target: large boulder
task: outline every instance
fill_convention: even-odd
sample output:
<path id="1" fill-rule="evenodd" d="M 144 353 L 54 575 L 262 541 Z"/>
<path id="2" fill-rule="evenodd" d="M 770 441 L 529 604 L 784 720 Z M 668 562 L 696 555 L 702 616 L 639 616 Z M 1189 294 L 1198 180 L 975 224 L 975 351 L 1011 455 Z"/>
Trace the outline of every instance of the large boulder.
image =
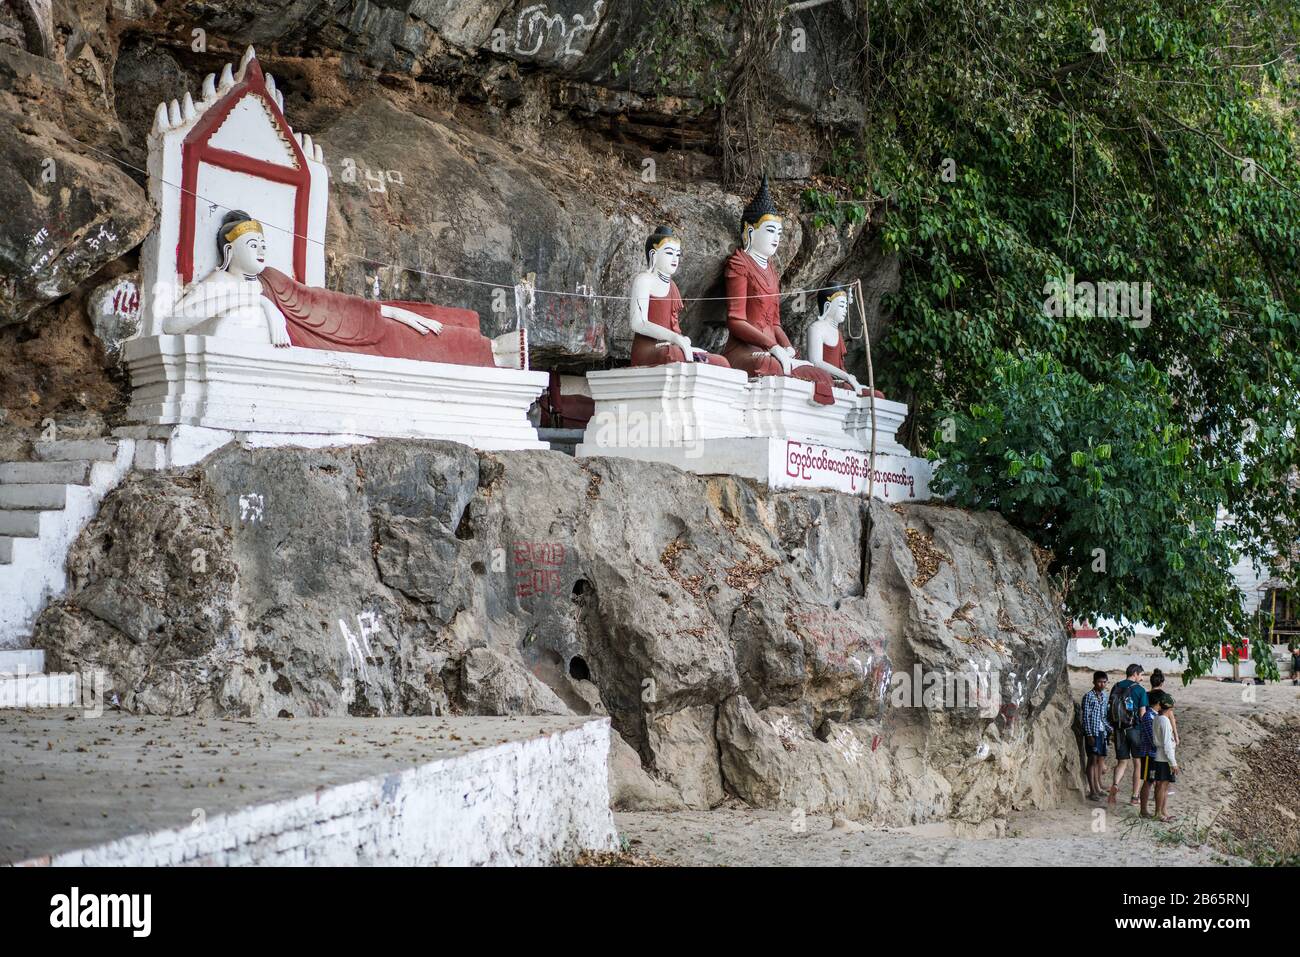
<path id="1" fill-rule="evenodd" d="M 5 212 L 5 227 L 0 237 L 0 326 L 23 321 L 44 305 L 67 294 L 105 265 L 139 245 L 152 227 L 156 215 L 143 190 L 110 159 L 85 149 L 53 122 L 20 108 L 16 99 L 0 93 L 0 162 L 9 173 L 0 180 L 0 206 Z"/>
<path id="2" fill-rule="evenodd" d="M 835 812 L 897 824 L 945 818 L 982 828 L 1019 803 L 1052 805 L 1077 769 L 1063 672 L 1065 636 L 1055 596 L 1030 545 L 999 517 L 932 505 L 890 506 L 836 493 L 768 492 L 745 482 L 614 459 L 576 460 L 551 452 L 480 453 L 449 443 L 384 441 L 347 449 L 224 449 L 184 472 L 132 475 L 111 494 L 72 550 L 68 593 L 39 618 L 35 639 L 55 669 L 102 670 L 122 707 L 153 713 L 263 715 L 608 713 L 619 736 L 611 768 L 627 807 L 712 807 L 730 795 L 759 806 Z M 920 694 L 920 675 L 986 675 L 976 700 Z"/>
<path id="3" fill-rule="evenodd" d="M 378 287 L 383 297 L 435 301 L 478 310 L 485 330 L 495 334 L 528 325 L 534 364 L 549 368 L 590 367 L 629 353 L 631 338 L 623 295 L 644 261 L 643 241 L 662 221 L 675 225 L 684 237 L 687 251 L 677 282 L 686 298 L 720 296 L 723 263 L 733 247 L 742 200 L 710 185 L 676 182 L 642 183 L 638 169 L 610 167 L 608 160 L 592 158 L 588 167 L 565 166 L 533 144 L 487 134 L 447 118 L 405 111 L 383 97 L 373 97 L 344 111 L 317 134 L 332 168 L 329 260 L 331 285 L 360 292 Z M 720 302 L 700 302 L 686 312 L 687 331 L 698 334 L 724 317 Z M 517 310 L 514 285 L 532 273 L 537 293 L 531 310 Z M 797 246 L 801 231 L 791 229 L 791 242 Z"/>

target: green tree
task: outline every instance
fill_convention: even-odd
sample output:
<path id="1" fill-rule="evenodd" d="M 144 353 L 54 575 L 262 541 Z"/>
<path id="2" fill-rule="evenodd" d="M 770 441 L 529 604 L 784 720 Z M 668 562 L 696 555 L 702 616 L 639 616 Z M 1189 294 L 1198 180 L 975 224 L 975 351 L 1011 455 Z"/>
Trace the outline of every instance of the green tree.
<path id="1" fill-rule="evenodd" d="M 1111 615 L 1163 625 L 1169 646 L 1203 668 L 1220 640 L 1242 627 L 1228 573 L 1231 554 L 1291 556 L 1300 526 L 1300 400 L 1300 186 L 1295 65 L 1300 6 L 1288 2 L 1157 2 L 860 0 L 869 117 L 861 140 L 838 144 L 833 163 L 844 172 L 841 195 L 809 198 L 826 219 L 837 215 L 834 199 L 874 198 L 887 204 L 883 243 L 901 258 L 901 288 L 877 364 L 885 386 L 914 405 L 912 443 L 946 459 L 938 472 L 964 503 L 999 509 L 1056 555 L 1055 571 L 1069 584 L 1068 609 L 1079 616 Z M 1150 310 L 1117 311 L 1082 297 L 1067 309 L 1052 308 L 1053 285 L 1123 282 L 1151 290 Z M 930 442 L 932 431 L 949 415 L 957 426 L 953 442 Z M 1091 574 L 1091 547 L 1106 548 L 1109 539 L 1107 575 Z M 1001 449 L 997 471 L 973 441 Z"/>
<path id="2" fill-rule="evenodd" d="M 1191 456 L 1193 441 L 1177 418 L 1167 376 L 1147 360 L 1137 365 L 1123 355 L 1106 385 L 1094 383 L 1049 355 L 1018 356 L 996 353 L 982 399 L 945 417 L 936 436 L 936 453 L 944 457 L 933 487 L 962 507 L 997 510 L 1013 518 L 1041 546 L 1051 551 L 1062 576 L 1070 612 L 1081 618 L 1116 617 L 1163 626 L 1165 641 L 1187 653 L 1194 673 L 1207 671 L 1226 634 L 1246 635 L 1249 625 L 1228 571 L 1235 560 L 1233 536 L 1223 533 L 1219 506 L 1241 475 L 1236 462 L 1220 468 Z"/>

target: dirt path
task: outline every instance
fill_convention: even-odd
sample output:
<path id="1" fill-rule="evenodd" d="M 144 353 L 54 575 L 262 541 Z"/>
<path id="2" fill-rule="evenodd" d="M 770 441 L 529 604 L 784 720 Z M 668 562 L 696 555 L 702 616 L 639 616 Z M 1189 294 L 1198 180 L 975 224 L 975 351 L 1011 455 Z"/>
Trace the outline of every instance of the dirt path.
<path id="1" fill-rule="evenodd" d="M 1244 844 L 1231 828 L 1248 802 L 1256 811 L 1274 809 L 1294 834 L 1297 808 L 1286 808 L 1286 792 L 1250 790 L 1261 776 L 1250 772 L 1243 748 L 1255 748 L 1258 755 L 1277 754 L 1268 748 L 1300 727 L 1300 689 L 1290 685 L 1246 686 L 1201 679 L 1183 688 L 1175 677 L 1165 687 L 1175 698 L 1180 737 L 1180 780 L 1170 801 L 1170 810 L 1180 820 L 1172 826 L 1142 821 L 1126 803 L 1110 809 L 1078 800 L 1073 806 L 1011 814 L 1003 838 L 957 837 L 946 824 L 854 831 L 833 828 L 828 817 L 808 817 L 804 831 L 796 831 L 790 813 L 726 807 L 704 812 L 617 814 L 617 823 L 630 852 L 681 865 L 867 865 L 888 866 L 1089 865 L 1107 862 L 1142 864 L 1155 860 L 1174 865 L 1227 865 L 1247 863 L 1233 851 L 1256 858 L 1261 848 Z M 1090 684 L 1089 675 L 1071 674 L 1073 696 L 1079 699 Z M 1250 802 L 1233 791 L 1250 791 Z"/>

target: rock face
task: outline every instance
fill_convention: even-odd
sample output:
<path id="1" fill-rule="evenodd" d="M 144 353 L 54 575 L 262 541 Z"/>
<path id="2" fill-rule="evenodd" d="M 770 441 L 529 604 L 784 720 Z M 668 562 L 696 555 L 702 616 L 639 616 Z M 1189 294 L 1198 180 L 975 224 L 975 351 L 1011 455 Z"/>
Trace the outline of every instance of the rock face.
<path id="1" fill-rule="evenodd" d="M 156 216 L 145 195 L 146 140 L 158 101 L 198 94 L 202 77 L 254 45 L 284 94 L 291 123 L 321 143 L 331 174 L 327 285 L 348 292 L 473 307 L 494 335 L 527 323 L 535 368 L 575 373 L 626 361 L 632 337 L 622 296 L 641 263 L 644 238 L 660 224 L 676 227 L 686 244 L 677 283 L 688 301 L 682 326 L 700 346 L 717 351 L 724 340 L 721 270 L 738 237 L 736 221 L 762 167 L 769 172 L 788 227 L 779 261 L 786 291 L 861 278 L 868 288 L 868 322 L 877 341 L 886 317 L 878 297 L 896 284 L 895 260 L 881 254 L 873 226 L 815 229 L 801 210 L 801 191 L 816 183 L 834 143 L 862 123 L 857 24 L 850 4 L 831 3 L 775 16 L 784 3 L 678 5 L 636 0 L 394 0 L 358 3 L 269 0 L 119 0 L 96 4 L 27 4 L 0 19 L 0 159 L 16 172 L 0 188 L 10 228 L 0 240 L 0 337 L 45 340 L 21 355 L 0 347 L 0 406 L 22 427 L 92 411 L 116 425 L 126 389 L 116 368 L 117 345 L 132 329 L 111 301 L 121 277 L 138 270 L 138 248 Z M 745 16 L 784 31 L 755 43 L 766 81 L 753 91 L 734 89 L 738 44 L 756 32 Z M 762 96 L 747 113 L 762 129 L 723 144 L 723 101 L 737 109 L 749 94 Z M 62 356 L 89 334 L 104 340 L 104 353 L 70 383 Z M 782 303 L 787 329 L 799 340 L 808 298 Z M 516 308 L 514 285 L 532 274 L 538 291 L 530 308 Z M 725 156 L 744 158 L 745 175 L 729 180 Z M 865 375 L 861 349 L 850 344 L 849 366 Z M 48 384 L 36 390 L 3 387 L 29 377 Z"/>
<path id="2" fill-rule="evenodd" d="M 346 109 L 315 137 L 336 169 L 330 214 L 331 282 L 341 288 L 370 289 L 377 278 L 383 297 L 453 303 L 475 309 L 493 335 L 526 325 L 534 366 L 580 369 L 629 352 L 631 338 L 625 301 L 584 295 L 584 291 L 621 296 L 642 264 L 644 241 L 658 223 L 658 210 L 670 210 L 677 223 L 690 223 L 690 253 L 678 281 L 684 296 L 709 296 L 733 243 L 740 202 L 713 186 L 681 183 L 642 184 L 635 170 L 623 171 L 599 190 L 586 187 L 592 170 L 574 170 L 572 163 L 546 162 L 540 147 L 476 130 L 456 121 L 410 113 L 379 95 Z M 517 309 L 513 285 L 531 272 L 535 277 L 536 296 L 530 310 Z M 699 303 L 693 328 L 724 319 L 719 302 Z M 475 278 L 483 285 L 440 279 L 437 275 Z M 406 271 L 376 266 L 377 261 L 412 266 Z M 345 253 L 365 249 L 365 260 Z"/>
<path id="3" fill-rule="evenodd" d="M 453 444 L 386 441 L 343 449 L 223 449 L 190 471 L 133 475 L 109 496 L 70 554 L 68 594 L 41 615 L 34 638 L 54 670 L 105 670 L 107 687 L 128 710 L 165 714 L 295 715 L 608 713 L 620 737 L 611 757 L 615 797 L 629 807 L 709 807 L 731 795 L 759 806 L 836 812 L 896 824 L 947 818 L 974 827 L 993 827 L 1013 804 L 1052 805 L 1077 772 L 1058 600 L 1042 577 L 1030 545 L 998 517 L 921 504 L 894 508 L 835 493 L 772 493 L 732 479 L 706 479 L 666 467 L 606 459 L 576 461 L 552 452 L 481 453 Z M 975 672 L 987 676 L 965 699 L 922 678 Z"/>
<path id="4" fill-rule="evenodd" d="M 83 152 L 54 124 L 16 110 L 12 97 L 0 96 L 0 136 L 10 174 L 0 181 L 0 208 L 4 208 L 6 224 L 0 239 L 0 325 L 25 320 L 41 306 L 67 294 L 105 265 L 139 245 L 153 225 L 155 214 L 142 189 L 111 162 Z"/>
<path id="5" fill-rule="evenodd" d="M 133 475 L 107 499 L 70 556 L 71 590 L 41 616 L 36 637 L 56 669 L 101 670 L 124 708 L 162 714 L 606 713 L 612 718 L 614 794 L 628 807 L 710 806 L 732 796 L 763 806 L 833 811 L 895 823 L 946 818 L 985 828 L 1016 802 L 1052 803 L 1073 770 L 1058 607 L 1025 542 L 998 520 L 932 507 L 889 508 L 834 494 L 766 494 L 740 481 L 701 479 L 669 468 L 528 452 L 485 456 L 454 445 L 389 442 L 338 450 L 224 450 L 185 473 Z M 665 4 L 639 0 L 390 0 L 371 2 L 116 0 L 101 4 L 24 5 L 42 15 L 0 19 L 0 157 L 17 172 L 0 191 L 12 227 L 0 247 L 0 444 L 19 455 L 49 417 L 64 435 L 118 425 L 125 390 L 113 356 L 133 328 L 139 247 L 155 217 L 142 188 L 146 138 L 157 101 L 179 96 L 252 43 L 279 82 L 292 123 L 321 142 L 332 176 L 327 283 L 337 289 L 474 307 L 494 334 L 527 323 L 536 367 L 577 371 L 626 358 L 631 334 L 621 296 L 655 225 L 672 225 L 685 237 L 683 329 L 705 349 L 721 346 L 721 273 L 758 167 L 768 169 L 787 222 L 780 262 L 785 290 L 863 279 L 872 337 L 884 331 L 880 295 L 896 287 L 896 264 L 880 252 L 874 223 L 814 230 L 799 203 L 837 138 L 861 126 L 858 19 L 850 4 L 831 3 L 774 16 L 786 4 L 765 0 L 742 9 L 790 33 L 757 36 L 734 4 Z M 975 705 L 927 699 L 894 678 L 973 669 L 988 677 Z M 726 111 L 747 102 L 735 50 L 767 81 L 752 142 L 734 137 Z M 538 293 L 531 309 L 517 308 L 513 284 L 532 273 Z M 783 303 L 787 328 L 798 342 L 809 303 Z"/>

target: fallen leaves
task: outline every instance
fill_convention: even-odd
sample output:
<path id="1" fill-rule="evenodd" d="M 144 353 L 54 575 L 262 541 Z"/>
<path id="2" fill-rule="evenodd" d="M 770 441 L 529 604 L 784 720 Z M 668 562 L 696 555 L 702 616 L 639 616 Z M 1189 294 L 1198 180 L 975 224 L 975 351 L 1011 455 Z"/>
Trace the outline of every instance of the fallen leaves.
<path id="1" fill-rule="evenodd" d="M 1279 729 L 1253 746 L 1242 748 L 1237 753 L 1249 770 L 1248 774 L 1238 776 L 1241 786 L 1237 788 L 1224 816 L 1228 830 L 1256 851 L 1264 852 L 1269 860 L 1295 858 L 1300 852 L 1300 829 L 1297 825 L 1296 811 L 1300 808 L 1300 727 L 1293 724 Z"/>
<path id="2" fill-rule="evenodd" d="M 678 537 L 668 544 L 660 556 L 660 561 L 672 579 L 676 582 L 693 597 L 699 598 L 702 590 L 704 576 L 700 575 L 687 576 L 680 571 L 679 564 L 680 556 L 689 547 L 682 538 Z"/>
<path id="3" fill-rule="evenodd" d="M 670 866 L 667 862 L 652 856 L 643 856 L 627 851 L 583 851 L 574 862 L 574 866 L 581 867 L 665 867 Z"/>
<path id="4" fill-rule="evenodd" d="M 906 543 L 912 553 L 917 571 L 912 580 L 913 586 L 919 588 L 924 587 L 938 572 L 940 563 L 952 564 L 951 558 L 935 546 L 931 538 L 915 528 L 906 528 L 905 533 Z"/>
<path id="5" fill-rule="evenodd" d="M 740 560 L 726 571 L 726 582 L 731 588 L 748 593 L 758 585 L 763 576 L 769 573 L 778 563 L 778 559 L 764 556 L 758 548 L 751 543 L 743 543 L 750 553 L 750 558 Z"/>

